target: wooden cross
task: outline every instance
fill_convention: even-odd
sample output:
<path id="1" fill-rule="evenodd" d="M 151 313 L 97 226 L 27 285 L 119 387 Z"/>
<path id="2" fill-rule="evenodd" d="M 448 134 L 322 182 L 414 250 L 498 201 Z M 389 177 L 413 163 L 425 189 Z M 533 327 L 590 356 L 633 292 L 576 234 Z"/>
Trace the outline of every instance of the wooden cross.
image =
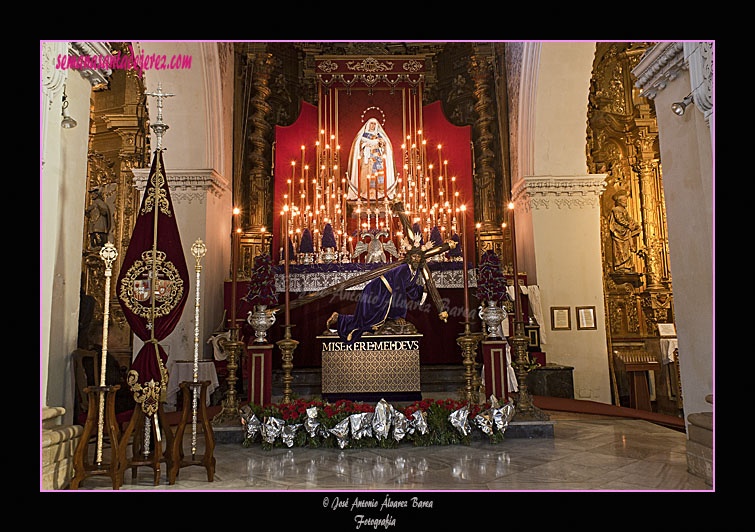
<path id="1" fill-rule="evenodd" d="M 419 235 L 414 235 L 408 218 L 404 210 L 403 201 L 391 204 L 391 210 L 399 217 L 405 233 L 409 238 L 412 248 L 408 250 L 404 258 L 396 262 L 388 263 L 375 269 L 353 277 L 347 280 L 319 291 L 307 294 L 289 303 L 289 309 L 294 309 L 350 287 L 355 286 L 379 277 L 385 273 L 406 263 L 415 269 L 420 268 L 428 291 L 438 312 L 438 318 L 447 323 L 448 314 L 426 263 L 427 258 L 443 253 L 455 248 L 456 244 L 454 241 L 447 241 L 440 245 L 425 250 L 419 243 Z M 272 312 L 277 312 L 283 309 L 283 304 L 271 309 Z"/>

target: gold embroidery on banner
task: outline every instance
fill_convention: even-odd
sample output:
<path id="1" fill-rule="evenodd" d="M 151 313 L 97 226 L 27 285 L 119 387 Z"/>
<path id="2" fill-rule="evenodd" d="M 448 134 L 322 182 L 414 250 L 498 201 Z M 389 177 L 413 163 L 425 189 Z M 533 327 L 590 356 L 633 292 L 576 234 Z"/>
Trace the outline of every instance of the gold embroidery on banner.
<path id="1" fill-rule="evenodd" d="M 145 415 L 149 417 L 157 413 L 161 399 L 161 394 L 163 386 L 153 380 L 148 381 L 143 385 L 138 383 L 138 372 L 131 370 L 127 376 L 127 382 L 133 393 L 135 402 L 140 405 Z"/>
<path id="2" fill-rule="evenodd" d="M 156 252 L 153 266 L 152 251 L 143 251 L 141 260 L 137 260 L 127 271 L 121 282 L 119 296 L 126 306 L 137 315 L 143 318 L 149 318 L 152 311 L 151 306 L 141 304 L 150 300 L 152 290 L 156 290 L 155 298 L 156 304 L 154 318 L 158 318 L 169 314 L 177 305 L 183 295 L 183 282 L 177 269 L 172 262 L 165 260 L 166 254 L 160 250 Z M 153 285 L 154 277 L 162 275 L 164 279 L 156 278 L 156 289 Z"/>
<path id="3" fill-rule="evenodd" d="M 167 196 L 167 192 L 163 187 L 166 181 L 161 165 L 159 156 L 156 163 L 156 170 L 150 180 L 152 187 L 148 187 L 143 209 L 141 214 L 151 213 L 156 202 L 159 205 L 160 211 L 167 216 L 172 216 Z"/>

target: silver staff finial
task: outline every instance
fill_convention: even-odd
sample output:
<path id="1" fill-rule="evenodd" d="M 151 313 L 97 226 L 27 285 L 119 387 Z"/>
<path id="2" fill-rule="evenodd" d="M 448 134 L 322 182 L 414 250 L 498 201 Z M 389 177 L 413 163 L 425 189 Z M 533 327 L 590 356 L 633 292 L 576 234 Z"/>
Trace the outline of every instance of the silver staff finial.
<path id="1" fill-rule="evenodd" d="M 151 125 L 151 127 L 155 133 L 157 138 L 157 148 L 158 150 L 162 149 L 162 137 L 169 127 L 167 124 L 163 123 L 162 118 L 163 101 L 165 98 L 175 96 L 175 94 L 169 93 L 163 93 L 162 90 L 161 82 L 158 82 L 158 87 L 157 92 L 148 92 L 144 95 L 155 97 L 157 100 L 157 105 L 158 113 L 156 122 Z"/>

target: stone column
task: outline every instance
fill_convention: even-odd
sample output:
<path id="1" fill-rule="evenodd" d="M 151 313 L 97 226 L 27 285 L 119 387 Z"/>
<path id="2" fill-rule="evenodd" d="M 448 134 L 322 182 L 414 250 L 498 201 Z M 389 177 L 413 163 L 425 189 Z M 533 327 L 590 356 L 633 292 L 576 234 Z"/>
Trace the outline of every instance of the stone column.
<path id="1" fill-rule="evenodd" d="M 207 252 L 203 260 L 202 279 L 200 290 L 201 311 L 200 322 L 200 358 L 212 359 L 212 347 L 206 344 L 207 337 L 220 325 L 223 312 L 223 286 L 228 274 L 228 265 L 230 261 L 228 242 L 231 234 L 231 203 L 230 182 L 213 169 L 196 169 L 192 170 L 168 169 L 166 173 L 170 192 L 173 203 L 186 262 L 191 267 L 196 262 L 190 248 L 198 237 L 206 244 Z M 185 309 L 175 330 L 161 343 L 172 359 L 191 359 L 194 347 L 194 314 Z M 133 169 L 135 185 L 141 196 L 145 190 L 150 168 Z M 188 302 L 195 299 L 195 281 L 191 278 Z M 138 338 L 134 338 L 134 357 L 143 344 Z"/>
<path id="2" fill-rule="evenodd" d="M 272 170 L 273 158 L 271 139 L 272 127 L 268 119 L 272 109 L 269 99 L 272 91 L 269 86 L 269 80 L 273 67 L 273 58 L 271 53 L 250 54 L 249 60 L 253 73 L 249 109 L 248 137 L 241 140 L 248 145 L 249 159 L 242 162 L 241 168 L 243 173 L 236 186 L 241 187 L 238 204 L 242 207 L 241 219 L 242 231 L 240 242 L 239 278 L 247 278 L 251 273 L 254 257 L 263 252 L 271 253 L 272 233 L 272 219 L 270 215 L 273 209 L 272 186 Z"/>
<path id="3" fill-rule="evenodd" d="M 469 58 L 469 73 L 474 83 L 475 108 L 476 118 L 474 122 L 474 147 L 475 167 L 474 178 L 475 222 L 479 223 L 478 236 L 480 249 L 476 249 L 478 254 L 487 249 L 494 250 L 503 260 L 503 231 L 501 225 L 502 202 L 501 169 L 496 163 L 497 123 L 493 73 L 494 57 L 486 49 L 477 49 L 475 54 Z"/>
<path id="4" fill-rule="evenodd" d="M 697 43 L 663 42 L 651 47 L 632 71 L 637 80 L 635 85 L 647 99 L 653 100 L 657 116 L 660 157 L 663 168 L 663 191 L 667 213 L 669 264 L 674 286 L 674 317 L 679 345 L 679 358 L 685 413 L 708 412 L 712 407 L 704 401 L 704 395 L 713 392 L 714 321 L 713 214 L 713 150 L 711 121 L 714 115 L 711 96 L 713 77 L 712 43 Z M 692 92 L 694 101 L 680 117 L 670 109 L 673 103 L 680 102 Z"/>
<path id="5" fill-rule="evenodd" d="M 547 333 L 548 342 L 544 346 L 550 362 L 574 367 L 575 398 L 611 403 L 611 398 L 603 296 L 599 198 L 605 186 L 605 174 L 578 176 L 528 176 L 515 183 L 512 189 L 512 198 L 516 205 L 516 233 L 520 270 L 527 272 L 529 282 L 540 286 L 544 321 L 541 325 Z M 569 307 L 572 327 L 568 330 L 552 330 L 550 307 Z M 595 307 L 595 329 L 577 329 L 576 307 Z"/>

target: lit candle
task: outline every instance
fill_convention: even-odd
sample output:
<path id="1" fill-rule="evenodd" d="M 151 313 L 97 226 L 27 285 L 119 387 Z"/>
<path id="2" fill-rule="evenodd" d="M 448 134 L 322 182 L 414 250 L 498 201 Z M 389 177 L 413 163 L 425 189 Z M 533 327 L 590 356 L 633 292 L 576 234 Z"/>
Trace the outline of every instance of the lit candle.
<path id="1" fill-rule="evenodd" d="M 453 175 L 451 179 L 452 183 L 452 212 L 455 212 L 456 204 L 456 198 L 458 194 L 457 194 L 455 186 L 456 177 L 454 176 Z"/>
<path id="2" fill-rule="evenodd" d="M 465 322 L 469 322 L 469 310 L 468 287 L 467 255 L 466 236 L 466 205 L 460 205 L 461 219 L 462 242 L 463 268 L 464 299 L 465 311 Z"/>
<path id="3" fill-rule="evenodd" d="M 513 261 L 514 277 L 515 310 L 516 321 L 521 323 L 522 315 L 519 285 L 517 255 L 516 246 L 515 223 L 514 209 L 515 207 L 514 202 L 509 202 L 508 207 L 509 211 Z"/>
<path id="4" fill-rule="evenodd" d="M 447 201 L 448 195 L 448 180 L 447 169 L 448 161 L 444 159 L 444 169 L 443 167 L 444 173 L 444 192 L 445 198 Z"/>
<path id="5" fill-rule="evenodd" d="M 434 165 L 430 164 L 428 166 L 429 175 L 430 191 L 431 201 L 435 201 L 435 195 L 433 185 L 433 178 L 432 174 L 433 166 Z"/>
<path id="6" fill-rule="evenodd" d="M 289 244 L 288 246 L 289 230 L 290 210 L 287 205 L 284 206 L 285 216 L 285 229 L 284 254 L 284 275 L 285 295 L 284 299 L 285 305 L 285 324 L 287 327 L 290 323 L 289 296 Z"/>
<path id="7" fill-rule="evenodd" d="M 237 226 L 238 220 L 237 220 L 240 209 L 234 206 L 233 211 L 232 226 L 233 224 L 232 243 L 232 274 L 231 307 L 231 320 L 230 327 L 232 331 L 232 339 L 238 339 L 236 332 L 236 310 L 237 304 L 236 300 L 237 284 L 237 278 L 239 246 L 239 238 L 241 229 Z"/>
<path id="8" fill-rule="evenodd" d="M 479 258 L 481 254 L 480 243 L 480 233 L 481 223 L 476 223 L 475 230 L 475 250 L 476 248 L 475 255 L 476 261 L 479 262 Z"/>

